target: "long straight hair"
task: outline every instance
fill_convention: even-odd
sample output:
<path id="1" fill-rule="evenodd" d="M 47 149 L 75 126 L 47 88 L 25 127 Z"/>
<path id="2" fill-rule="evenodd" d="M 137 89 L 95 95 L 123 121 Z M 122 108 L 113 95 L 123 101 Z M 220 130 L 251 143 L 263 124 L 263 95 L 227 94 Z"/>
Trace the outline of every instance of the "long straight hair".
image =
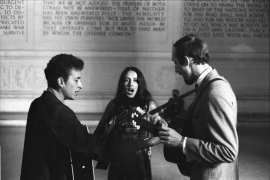
<path id="1" fill-rule="evenodd" d="M 137 105 L 143 108 L 147 107 L 148 110 L 149 101 L 150 102 L 152 100 L 152 96 L 150 92 L 147 89 L 147 85 L 144 77 L 142 73 L 138 68 L 134 67 L 126 67 L 122 73 L 119 79 L 117 90 L 115 98 L 115 102 L 117 107 L 121 106 L 128 98 L 124 87 L 126 75 L 129 71 L 133 71 L 137 73 L 138 90 L 134 98 L 131 99 L 135 100 L 133 102 Z"/>

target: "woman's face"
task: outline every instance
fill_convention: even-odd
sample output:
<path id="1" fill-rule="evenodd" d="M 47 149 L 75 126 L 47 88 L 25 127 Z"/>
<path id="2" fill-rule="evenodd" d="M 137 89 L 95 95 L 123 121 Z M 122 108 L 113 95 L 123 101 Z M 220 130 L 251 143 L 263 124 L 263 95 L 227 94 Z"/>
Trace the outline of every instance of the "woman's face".
<path id="1" fill-rule="evenodd" d="M 138 88 L 139 84 L 138 86 L 137 73 L 131 70 L 129 71 L 128 71 L 125 77 L 125 81 L 124 85 L 126 94 L 128 98 L 134 98 L 137 92 Z"/>

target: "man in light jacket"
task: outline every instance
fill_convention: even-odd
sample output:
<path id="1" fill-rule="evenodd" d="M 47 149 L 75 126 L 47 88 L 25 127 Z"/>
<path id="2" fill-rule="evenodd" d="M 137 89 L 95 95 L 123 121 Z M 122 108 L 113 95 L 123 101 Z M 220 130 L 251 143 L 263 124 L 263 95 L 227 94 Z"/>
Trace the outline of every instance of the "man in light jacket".
<path id="1" fill-rule="evenodd" d="M 196 96 L 194 101 L 189 108 L 189 119 L 191 135 L 186 137 L 168 127 L 161 127 L 159 134 L 162 143 L 168 146 L 178 148 L 178 153 L 184 153 L 187 161 L 191 163 L 191 167 L 189 176 L 191 180 L 239 180 L 238 163 L 238 158 L 239 143 L 237 131 L 237 103 L 235 95 L 229 83 L 226 79 L 219 75 L 216 69 L 212 68 L 209 63 L 210 62 L 207 44 L 199 38 L 193 35 L 187 35 L 174 43 L 172 50 L 172 60 L 175 65 L 175 72 L 183 76 L 185 83 L 189 85 L 194 84 L 201 86 L 210 81 L 216 78 L 220 78 L 222 80 L 217 80 L 200 90 L 196 92 Z"/>

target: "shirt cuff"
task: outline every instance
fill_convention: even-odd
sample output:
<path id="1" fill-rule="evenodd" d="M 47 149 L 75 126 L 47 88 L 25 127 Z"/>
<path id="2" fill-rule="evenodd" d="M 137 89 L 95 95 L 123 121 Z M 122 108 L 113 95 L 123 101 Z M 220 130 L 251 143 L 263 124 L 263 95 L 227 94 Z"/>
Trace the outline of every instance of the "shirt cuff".
<path id="1" fill-rule="evenodd" d="M 187 137 L 182 137 L 185 138 L 183 140 L 182 151 L 185 155 L 186 153 L 186 143 Z"/>

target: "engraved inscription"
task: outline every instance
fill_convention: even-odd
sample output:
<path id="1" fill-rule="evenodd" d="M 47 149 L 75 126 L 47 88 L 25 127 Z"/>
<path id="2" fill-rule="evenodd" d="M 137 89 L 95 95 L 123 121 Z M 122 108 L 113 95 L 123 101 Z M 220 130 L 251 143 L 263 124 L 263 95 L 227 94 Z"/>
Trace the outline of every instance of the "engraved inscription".
<path id="1" fill-rule="evenodd" d="M 154 33 L 158 34 L 167 31 L 167 21 L 166 17 L 167 7 L 167 1 L 163 0 L 141 1 L 107 1 L 85 0 L 43 0 L 43 12 L 42 16 L 43 26 L 43 36 L 56 36 L 58 37 L 65 36 L 88 37 L 111 36 L 115 37 L 131 36 L 142 33 Z"/>
<path id="2" fill-rule="evenodd" d="M 27 27 L 26 20 L 26 11 L 25 0 L 1 0 L 0 3 L 0 37 L 1 35 L 8 36 L 25 36 Z"/>
<path id="3" fill-rule="evenodd" d="M 183 27 L 183 31 L 184 35 L 192 33 L 202 37 L 232 38 L 269 38 L 269 0 L 210 0 L 206 2 L 202 1 L 184 0 L 183 20 L 184 18 Z"/>

